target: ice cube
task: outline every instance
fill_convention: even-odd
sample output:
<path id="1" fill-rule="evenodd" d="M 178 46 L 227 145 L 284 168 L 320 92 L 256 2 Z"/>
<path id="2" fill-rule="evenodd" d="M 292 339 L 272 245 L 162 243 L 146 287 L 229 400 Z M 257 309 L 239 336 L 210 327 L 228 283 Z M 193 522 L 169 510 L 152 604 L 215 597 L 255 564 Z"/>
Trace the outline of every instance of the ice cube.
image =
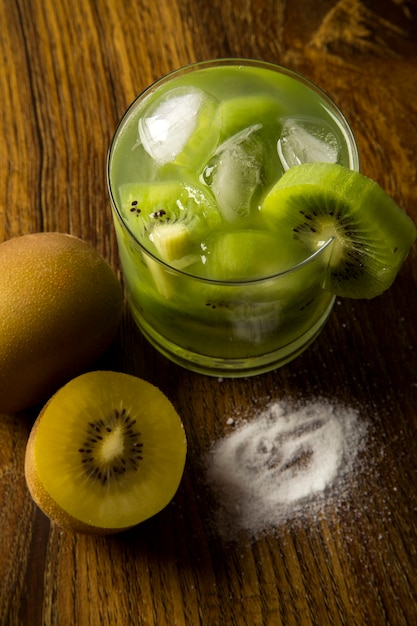
<path id="1" fill-rule="evenodd" d="M 278 155 L 285 171 L 295 165 L 310 162 L 324 162 L 335 163 L 339 160 L 340 146 L 336 136 L 328 125 L 324 122 L 315 118 L 308 118 L 296 117 L 286 119 L 283 124 L 281 134 L 277 144 Z"/>
<path id="2" fill-rule="evenodd" d="M 170 91 L 162 102 L 158 102 L 156 106 L 148 111 L 147 115 L 140 118 L 138 123 L 139 141 L 143 146 L 146 152 L 160 165 L 170 162 L 180 153 L 196 128 L 199 113 L 207 97 L 203 90 L 191 87 L 179 87 Z"/>
<path id="3" fill-rule="evenodd" d="M 211 187 L 220 210 L 225 220 L 232 222 L 249 216 L 253 197 L 255 192 L 261 181 L 262 155 L 262 143 L 255 133 L 263 127 L 259 123 L 243 130 L 229 138 L 218 147 L 213 158 L 208 164 L 203 175 L 206 181 Z"/>
<path id="4" fill-rule="evenodd" d="M 215 153 L 217 155 L 227 151 L 233 150 L 236 146 L 240 146 L 250 139 L 253 134 L 262 128 L 262 124 L 258 123 L 245 128 L 230 137 L 219 145 Z"/>

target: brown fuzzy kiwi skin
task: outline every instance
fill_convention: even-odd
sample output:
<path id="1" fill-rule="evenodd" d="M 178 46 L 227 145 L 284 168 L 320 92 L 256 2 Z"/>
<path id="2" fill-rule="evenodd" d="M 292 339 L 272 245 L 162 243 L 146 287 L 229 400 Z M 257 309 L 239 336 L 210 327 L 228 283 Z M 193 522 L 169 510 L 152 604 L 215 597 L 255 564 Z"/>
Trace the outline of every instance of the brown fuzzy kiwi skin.
<path id="1" fill-rule="evenodd" d="M 47 407 L 52 399 L 52 397 L 42 409 L 33 426 L 27 444 L 25 458 L 25 477 L 28 489 L 34 502 L 49 519 L 53 523 L 62 528 L 73 532 L 92 535 L 104 535 L 113 534 L 127 530 L 133 526 L 121 528 L 105 528 L 93 526 L 76 519 L 59 506 L 52 498 L 40 480 L 37 472 L 35 458 L 35 443 L 37 430 L 42 416 Z"/>
<path id="2" fill-rule="evenodd" d="M 53 232 L 41 232 L 13 238 L 0 244 L 0 413 L 15 414 L 43 401 L 74 376 L 92 366 L 114 338 L 123 312 L 124 303 L 122 286 L 111 266 L 86 242 L 72 235 Z"/>

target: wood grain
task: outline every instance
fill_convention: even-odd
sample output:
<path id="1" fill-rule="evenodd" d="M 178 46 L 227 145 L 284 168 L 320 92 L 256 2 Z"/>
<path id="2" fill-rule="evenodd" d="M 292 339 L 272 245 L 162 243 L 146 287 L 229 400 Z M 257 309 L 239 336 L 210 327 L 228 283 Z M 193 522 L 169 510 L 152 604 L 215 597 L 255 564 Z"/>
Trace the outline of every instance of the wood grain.
<path id="1" fill-rule="evenodd" d="M 417 353 L 417 253 L 414 247 L 391 291 L 372 301 L 339 300 L 324 332 L 306 353 L 281 370 L 254 378 L 234 381 L 208 378 L 183 370 L 163 359 L 143 339 L 126 311 L 117 339 L 98 365 L 135 373 L 160 386 L 182 415 L 189 440 L 189 455 L 183 482 L 173 502 L 155 518 L 124 534 L 98 538 L 72 534 L 51 525 L 32 502 L 25 486 L 23 468 L 25 445 L 37 409 L 18 416 L 0 416 L 0 626 L 29 626 L 232 625 L 411 625 L 417 621 Z M 148 0 L 1 0 L 0 5 L 0 91 L 2 99 L 0 122 L 0 241 L 22 234 L 43 230 L 70 232 L 89 241 L 120 271 L 106 187 L 105 168 L 107 148 L 118 119 L 137 94 L 156 78 L 175 68 L 197 60 L 234 56 L 261 58 L 302 72 L 327 91 L 346 114 L 358 141 L 362 171 L 375 179 L 417 220 L 417 5 L 415 0 L 238 0 L 161 0 L 155 3 Z M 213 530 L 213 500 L 205 485 L 202 460 L 214 441 L 229 431 L 228 418 L 249 419 L 270 401 L 285 398 L 310 400 L 319 397 L 356 407 L 370 429 L 367 444 L 344 498 L 325 504 L 320 514 L 282 525 L 254 541 L 243 533 L 231 543 Z"/>

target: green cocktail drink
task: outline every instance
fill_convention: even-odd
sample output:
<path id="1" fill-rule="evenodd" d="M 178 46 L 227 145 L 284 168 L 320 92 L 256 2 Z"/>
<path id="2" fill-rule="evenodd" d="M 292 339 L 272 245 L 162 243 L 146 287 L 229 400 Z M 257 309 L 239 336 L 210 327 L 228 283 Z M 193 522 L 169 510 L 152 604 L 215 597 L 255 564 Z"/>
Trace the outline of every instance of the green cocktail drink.
<path id="1" fill-rule="evenodd" d="M 359 167 L 355 139 L 341 112 L 321 90 L 301 76 L 273 65 L 249 60 L 224 60 L 201 63 L 178 70 L 158 81 L 137 98 L 124 115 L 113 138 L 108 161 L 108 180 L 125 284 L 133 316 L 147 339 L 168 358 L 190 369 L 217 376 L 247 376 L 274 369 L 299 355 L 319 334 L 333 306 L 334 296 L 322 288 L 327 240 L 311 255 L 289 238 L 282 242 L 262 217 L 262 202 L 286 170 L 299 163 L 320 161 L 338 163 L 356 171 Z"/>

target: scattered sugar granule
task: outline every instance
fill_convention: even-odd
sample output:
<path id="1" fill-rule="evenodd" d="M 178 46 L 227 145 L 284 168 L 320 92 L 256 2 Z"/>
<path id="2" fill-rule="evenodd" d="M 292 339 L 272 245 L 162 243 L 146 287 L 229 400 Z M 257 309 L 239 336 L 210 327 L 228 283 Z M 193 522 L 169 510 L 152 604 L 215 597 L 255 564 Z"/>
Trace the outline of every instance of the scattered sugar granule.
<path id="1" fill-rule="evenodd" d="M 232 433 L 214 444 L 206 459 L 206 476 L 218 505 L 216 524 L 218 531 L 227 536 L 243 530 L 255 535 L 299 514 L 311 513 L 314 509 L 314 504 L 336 493 L 345 475 L 351 471 L 358 453 L 364 444 L 366 436 L 366 426 L 359 418 L 358 412 L 353 409 L 330 404 L 325 401 L 314 401 L 295 407 L 286 402 L 274 402 L 255 418 L 246 422 Z"/>

